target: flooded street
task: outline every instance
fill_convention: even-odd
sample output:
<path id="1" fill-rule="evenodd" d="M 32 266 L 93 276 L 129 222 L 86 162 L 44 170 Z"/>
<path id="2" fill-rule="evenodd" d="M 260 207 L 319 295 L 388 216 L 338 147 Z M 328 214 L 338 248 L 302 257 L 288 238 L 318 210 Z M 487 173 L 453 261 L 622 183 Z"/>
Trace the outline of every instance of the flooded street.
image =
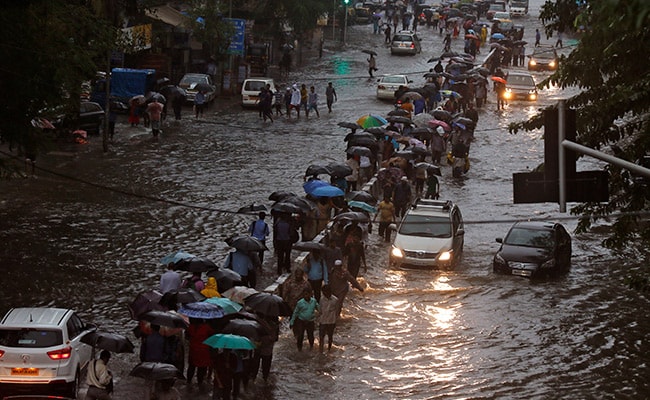
<path id="1" fill-rule="evenodd" d="M 650 304 L 625 285 L 626 265 L 600 246 L 601 234 L 573 235 L 572 271 L 561 279 L 537 281 L 492 274 L 491 263 L 498 246 L 494 238 L 504 236 L 513 221 L 534 218 L 561 220 L 571 233 L 578 222 L 569 214 L 559 214 L 557 203 L 513 205 L 512 173 L 532 170 L 543 161 L 542 131 L 508 134 L 507 124 L 530 117 L 539 107 L 554 103 L 566 92 L 552 89 L 541 91 L 537 104 L 514 103 L 498 113 L 493 91 L 481 114 L 471 149 L 471 169 L 463 179 L 453 179 L 449 166 L 442 166 L 441 198 L 456 201 L 463 214 L 466 230 L 463 263 L 451 272 L 389 269 L 387 246 L 373 231 L 367 249 L 369 270 L 362 278 L 368 290 L 350 294 L 329 355 L 297 350 L 289 326 L 284 326 L 275 349 L 270 383 L 266 386 L 259 380 L 240 396 L 244 399 L 497 399 L 640 399 L 650 397 L 649 317 L 645 312 Z M 306 166 L 345 160 L 345 129 L 336 126 L 341 121 L 353 122 L 366 113 L 386 115 L 393 105 L 375 99 L 376 79 L 368 79 L 365 48 L 377 51 L 377 74 L 407 73 L 417 87 L 425 83 L 422 75 L 434 66 L 425 61 L 442 51 L 442 37 L 423 26 L 418 28 L 424 52 L 416 57 L 392 57 L 381 35 L 372 35 L 372 25 L 350 27 L 346 48 L 327 43 L 323 56 L 277 84 L 280 89 L 297 82 L 315 86 L 320 94 L 320 116 L 263 123 L 256 110 L 211 106 L 204 119 L 194 120 L 188 107 L 180 123 L 169 121 L 158 141 L 143 129 L 121 125 L 109 153 L 102 153 L 100 137 L 82 149 L 64 149 L 40 158 L 35 179 L 0 181 L 0 284 L 1 313 L 14 306 L 56 306 L 76 309 L 81 316 L 107 330 L 127 334 L 136 343 L 126 305 L 140 292 L 157 285 L 161 272 L 160 257 L 180 249 L 221 262 L 229 250 L 223 239 L 246 230 L 253 217 L 234 213 L 238 208 L 255 203 L 270 205 L 269 194 L 279 189 L 301 193 Z M 127 376 L 138 357 L 130 355 L 117 355 L 110 361 L 116 374 L 116 400 L 142 399 L 138 379 Z M 531 16 L 524 18 L 525 39 L 533 44 L 539 4 L 531 1 Z M 339 94 L 332 113 L 328 115 L 323 90 L 330 80 Z M 275 279 L 275 258 L 266 256 L 263 283 Z M 579 170 L 600 168 L 598 162 L 579 162 Z M 209 399 L 195 390 L 183 398 Z M 451 45 L 462 52 L 461 38 Z"/>

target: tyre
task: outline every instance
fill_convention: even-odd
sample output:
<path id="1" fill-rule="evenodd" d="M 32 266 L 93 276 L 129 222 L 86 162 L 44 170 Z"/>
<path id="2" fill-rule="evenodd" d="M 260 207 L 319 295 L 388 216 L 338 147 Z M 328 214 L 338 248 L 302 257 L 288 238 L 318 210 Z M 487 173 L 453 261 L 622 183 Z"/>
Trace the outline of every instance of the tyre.
<path id="1" fill-rule="evenodd" d="M 77 369 L 74 380 L 69 385 L 67 390 L 65 394 L 66 397 L 69 397 L 73 399 L 77 399 L 79 388 L 80 377 L 80 373 L 78 369 Z"/>

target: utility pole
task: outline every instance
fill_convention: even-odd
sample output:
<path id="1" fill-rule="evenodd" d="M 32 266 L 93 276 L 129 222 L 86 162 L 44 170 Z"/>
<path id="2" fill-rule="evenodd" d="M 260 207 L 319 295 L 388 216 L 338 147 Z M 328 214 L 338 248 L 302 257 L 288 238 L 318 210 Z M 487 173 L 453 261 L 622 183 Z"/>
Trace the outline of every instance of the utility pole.
<path id="1" fill-rule="evenodd" d="M 350 0 L 343 0 L 344 4 L 345 19 L 344 20 L 344 27 L 343 40 L 343 44 L 346 45 L 348 20 L 348 5 Z"/>

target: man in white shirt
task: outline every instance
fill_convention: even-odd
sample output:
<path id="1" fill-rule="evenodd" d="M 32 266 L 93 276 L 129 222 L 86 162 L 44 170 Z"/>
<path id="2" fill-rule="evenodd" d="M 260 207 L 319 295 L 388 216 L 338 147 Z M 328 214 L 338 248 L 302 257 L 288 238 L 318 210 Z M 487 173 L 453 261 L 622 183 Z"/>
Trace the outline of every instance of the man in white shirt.
<path id="1" fill-rule="evenodd" d="M 173 291 L 178 290 L 181 286 L 181 275 L 174 270 L 174 263 L 169 263 L 167 266 L 167 272 L 163 273 L 160 279 L 160 284 L 159 289 L 162 294 Z"/>

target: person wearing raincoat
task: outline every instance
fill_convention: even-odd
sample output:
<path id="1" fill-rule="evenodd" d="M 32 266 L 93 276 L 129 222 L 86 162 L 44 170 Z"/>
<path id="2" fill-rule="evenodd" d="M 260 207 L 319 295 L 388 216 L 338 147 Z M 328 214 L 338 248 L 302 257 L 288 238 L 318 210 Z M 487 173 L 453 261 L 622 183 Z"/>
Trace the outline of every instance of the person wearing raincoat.
<path id="1" fill-rule="evenodd" d="M 191 385 L 192 380 L 196 371 L 197 382 L 200 387 L 203 383 L 208 371 L 208 367 L 211 367 L 210 351 L 210 347 L 203 342 L 215 333 L 214 329 L 204 319 L 194 318 L 190 318 L 190 323 L 187 329 L 187 337 L 189 341 L 188 367 L 187 370 L 187 386 Z"/>
<path id="2" fill-rule="evenodd" d="M 305 290 L 310 289 L 310 285 L 305 278 L 305 273 L 302 267 L 297 266 L 291 276 L 282 283 L 280 287 L 280 295 L 291 308 L 293 310 L 299 300 L 302 296 Z"/>
<path id="3" fill-rule="evenodd" d="M 218 297 L 222 297 L 218 290 L 218 285 L 216 279 L 213 277 L 208 277 L 208 279 L 205 287 L 200 293 L 206 297 L 207 298 Z"/>
<path id="4" fill-rule="evenodd" d="M 350 284 L 359 291 L 363 292 L 364 290 L 362 286 L 357 281 L 343 266 L 343 262 L 340 260 L 336 260 L 331 274 L 329 285 L 331 292 L 338 300 L 337 311 L 337 316 L 341 315 L 342 305 L 350 289 Z"/>

